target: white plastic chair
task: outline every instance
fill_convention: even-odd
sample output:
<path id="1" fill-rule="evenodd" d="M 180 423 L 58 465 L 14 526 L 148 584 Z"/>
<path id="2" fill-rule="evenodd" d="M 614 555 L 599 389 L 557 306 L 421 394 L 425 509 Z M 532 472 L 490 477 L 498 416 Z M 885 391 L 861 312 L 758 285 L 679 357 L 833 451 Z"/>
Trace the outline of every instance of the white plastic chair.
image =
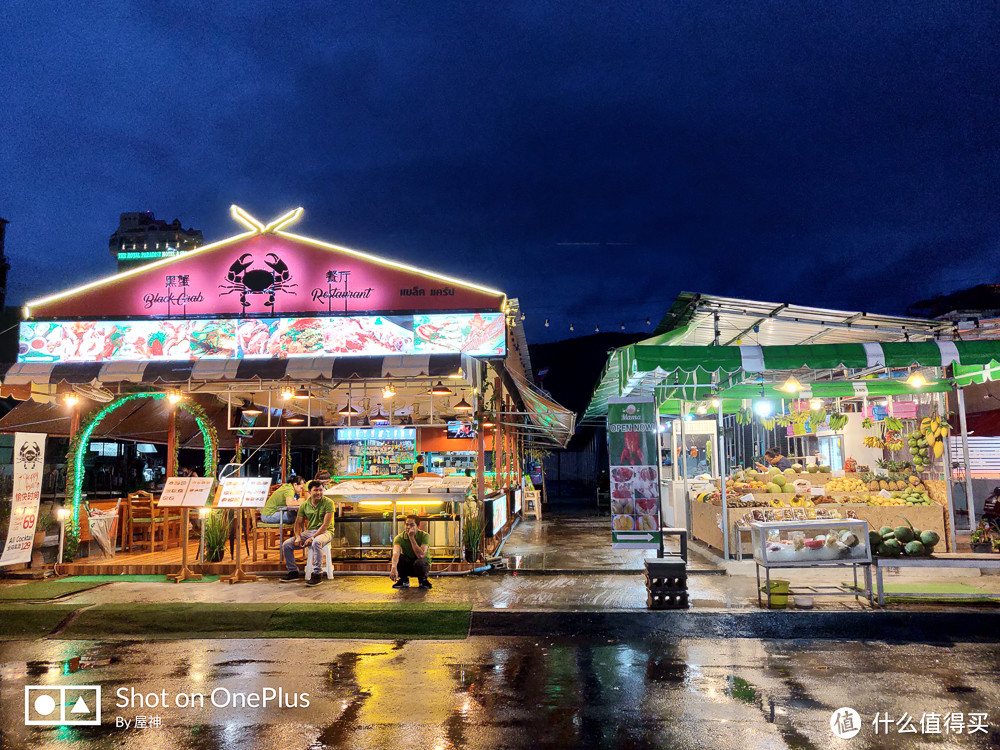
<path id="1" fill-rule="evenodd" d="M 328 579 L 332 580 L 333 576 L 331 546 L 331 542 L 323 545 L 323 552 L 325 559 L 323 569 L 326 572 Z M 312 566 L 309 553 L 306 556 L 306 563 L 305 580 L 310 580 L 312 575 Z"/>

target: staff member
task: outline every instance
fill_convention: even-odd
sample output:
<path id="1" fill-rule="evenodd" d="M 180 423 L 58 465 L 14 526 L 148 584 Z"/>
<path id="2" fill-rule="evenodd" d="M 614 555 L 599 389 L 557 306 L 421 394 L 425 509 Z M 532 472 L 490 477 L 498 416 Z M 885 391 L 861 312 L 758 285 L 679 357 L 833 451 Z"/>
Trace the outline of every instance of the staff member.
<path id="1" fill-rule="evenodd" d="M 783 456 L 779 450 L 775 448 L 766 449 L 764 456 L 765 460 L 770 467 L 774 467 L 782 471 L 792 468 L 792 463 L 787 457 Z M 762 464 L 756 463 L 757 468 L 763 471 L 767 468 Z"/>
<path id="2" fill-rule="evenodd" d="M 333 515 L 333 503 L 323 496 L 323 485 L 315 479 L 308 484 L 309 495 L 299 508 L 294 526 L 294 536 L 282 542 L 282 550 L 288 574 L 280 579 L 283 583 L 297 581 L 300 576 L 294 557 L 294 550 L 307 548 L 306 566 L 312 557 L 312 574 L 306 585 L 318 585 L 322 579 L 322 550 L 325 545 L 330 543 L 332 536 L 328 531 L 332 529 Z"/>
<path id="3" fill-rule="evenodd" d="M 292 476 L 287 483 L 281 485 L 270 495 L 261 511 L 261 523 L 282 523 L 292 525 L 295 521 L 298 512 L 293 509 L 279 511 L 281 507 L 291 505 L 293 500 L 303 497 L 306 483 L 304 478 L 297 476 Z"/>

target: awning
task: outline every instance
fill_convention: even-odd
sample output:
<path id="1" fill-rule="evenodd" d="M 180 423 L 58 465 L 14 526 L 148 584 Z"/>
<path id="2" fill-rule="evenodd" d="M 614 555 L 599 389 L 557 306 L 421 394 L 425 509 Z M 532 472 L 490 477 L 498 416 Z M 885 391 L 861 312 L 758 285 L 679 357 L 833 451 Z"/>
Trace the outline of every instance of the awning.
<path id="1" fill-rule="evenodd" d="M 526 415 L 530 423 L 530 434 L 564 448 L 569 442 L 575 431 L 575 413 L 561 406 L 543 394 L 516 371 L 506 369 L 506 372 L 514 386 L 524 406 Z"/>
<path id="2" fill-rule="evenodd" d="M 136 361 L 100 363 L 21 363 L 10 365 L 3 377 L 3 386 L 26 386 L 32 384 L 182 383 L 188 381 L 207 382 L 225 380 L 235 381 L 256 380 L 350 380 L 398 377 L 422 377 L 443 378 L 456 372 L 461 366 L 461 354 L 426 354 L 400 356 L 328 357 L 281 359 L 229 359 L 189 361 Z"/>
<path id="3" fill-rule="evenodd" d="M 724 381 L 734 374 L 811 370 L 864 370 L 872 368 L 944 367 L 952 365 L 967 383 L 995 366 L 1000 374 L 1000 340 L 977 340 L 973 341 L 873 342 L 862 343 L 780 346 L 681 346 L 637 344 L 614 351 L 584 417 L 585 422 L 600 419 L 606 414 L 608 398 L 632 392 L 635 388 L 657 376 L 674 380 L 684 398 L 694 399 L 706 397 L 722 381 L 721 392 L 730 397 L 762 397 L 786 398 L 790 395 L 773 389 L 771 385 L 739 383 L 727 386 Z M 877 379 L 861 381 L 827 381 L 805 384 L 818 397 L 847 397 L 859 395 L 892 395 L 902 393 L 937 392 L 950 390 L 951 384 L 937 383 L 922 389 L 912 389 L 897 381 Z"/>

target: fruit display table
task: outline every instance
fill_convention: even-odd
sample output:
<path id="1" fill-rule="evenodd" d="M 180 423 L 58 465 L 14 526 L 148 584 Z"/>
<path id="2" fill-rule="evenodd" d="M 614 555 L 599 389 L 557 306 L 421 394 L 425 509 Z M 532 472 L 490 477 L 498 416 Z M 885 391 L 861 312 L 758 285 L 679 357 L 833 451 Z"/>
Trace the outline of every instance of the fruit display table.
<path id="1" fill-rule="evenodd" d="M 970 553 L 961 554 L 945 553 L 922 557 L 876 557 L 874 560 L 876 572 L 877 601 L 880 606 L 885 606 L 884 586 L 882 569 L 890 567 L 900 568 L 904 567 L 919 568 L 941 567 L 948 568 L 974 568 L 1000 570 L 1000 556 L 989 553 L 984 554 Z M 924 597 L 940 598 L 944 597 L 969 598 L 969 593 L 954 594 L 940 593 L 892 592 L 893 597 L 917 598 Z M 985 592 L 980 596 L 987 597 L 1000 597 L 1000 594 Z"/>

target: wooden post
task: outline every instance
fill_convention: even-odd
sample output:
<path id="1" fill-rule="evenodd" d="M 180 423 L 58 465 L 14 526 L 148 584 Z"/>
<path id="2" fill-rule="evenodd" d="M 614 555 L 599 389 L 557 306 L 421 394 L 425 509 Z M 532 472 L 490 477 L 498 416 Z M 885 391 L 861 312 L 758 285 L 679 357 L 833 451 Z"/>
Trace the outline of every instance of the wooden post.
<path id="1" fill-rule="evenodd" d="M 79 430 L 80 422 L 80 412 L 79 403 L 71 405 L 70 412 L 69 440 L 72 441 Z"/>
<path id="2" fill-rule="evenodd" d="M 189 541 L 190 509 L 185 507 L 182 511 L 182 553 L 181 570 L 175 574 L 168 575 L 167 578 L 177 583 L 187 580 L 202 580 L 202 575 L 193 572 L 188 566 L 188 551 Z M 168 404 L 168 429 L 167 464 L 166 477 L 175 476 L 176 455 L 177 445 L 176 424 L 177 408 L 175 404 Z M 169 523 L 164 528 L 164 535 L 166 536 Z M 169 515 L 171 508 L 164 511 Z M 166 537 L 163 544 L 166 549 Z M 151 534 L 155 534 L 155 530 L 151 530 Z"/>
<path id="3" fill-rule="evenodd" d="M 242 547 L 243 525 L 243 511 L 240 507 L 236 512 L 235 520 L 237 524 L 235 544 L 236 544 L 236 570 L 232 575 L 220 577 L 220 581 L 232 584 L 257 580 L 257 576 L 245 573 L 242 568 Z"/>
<path id="4" fill-rule="evenodd" d="M 287 482 L 288 447 L 288 434 L 286 430 L 281 430 L 281 447 L 280 470 L 280 480 L 283 484 Z"/>

